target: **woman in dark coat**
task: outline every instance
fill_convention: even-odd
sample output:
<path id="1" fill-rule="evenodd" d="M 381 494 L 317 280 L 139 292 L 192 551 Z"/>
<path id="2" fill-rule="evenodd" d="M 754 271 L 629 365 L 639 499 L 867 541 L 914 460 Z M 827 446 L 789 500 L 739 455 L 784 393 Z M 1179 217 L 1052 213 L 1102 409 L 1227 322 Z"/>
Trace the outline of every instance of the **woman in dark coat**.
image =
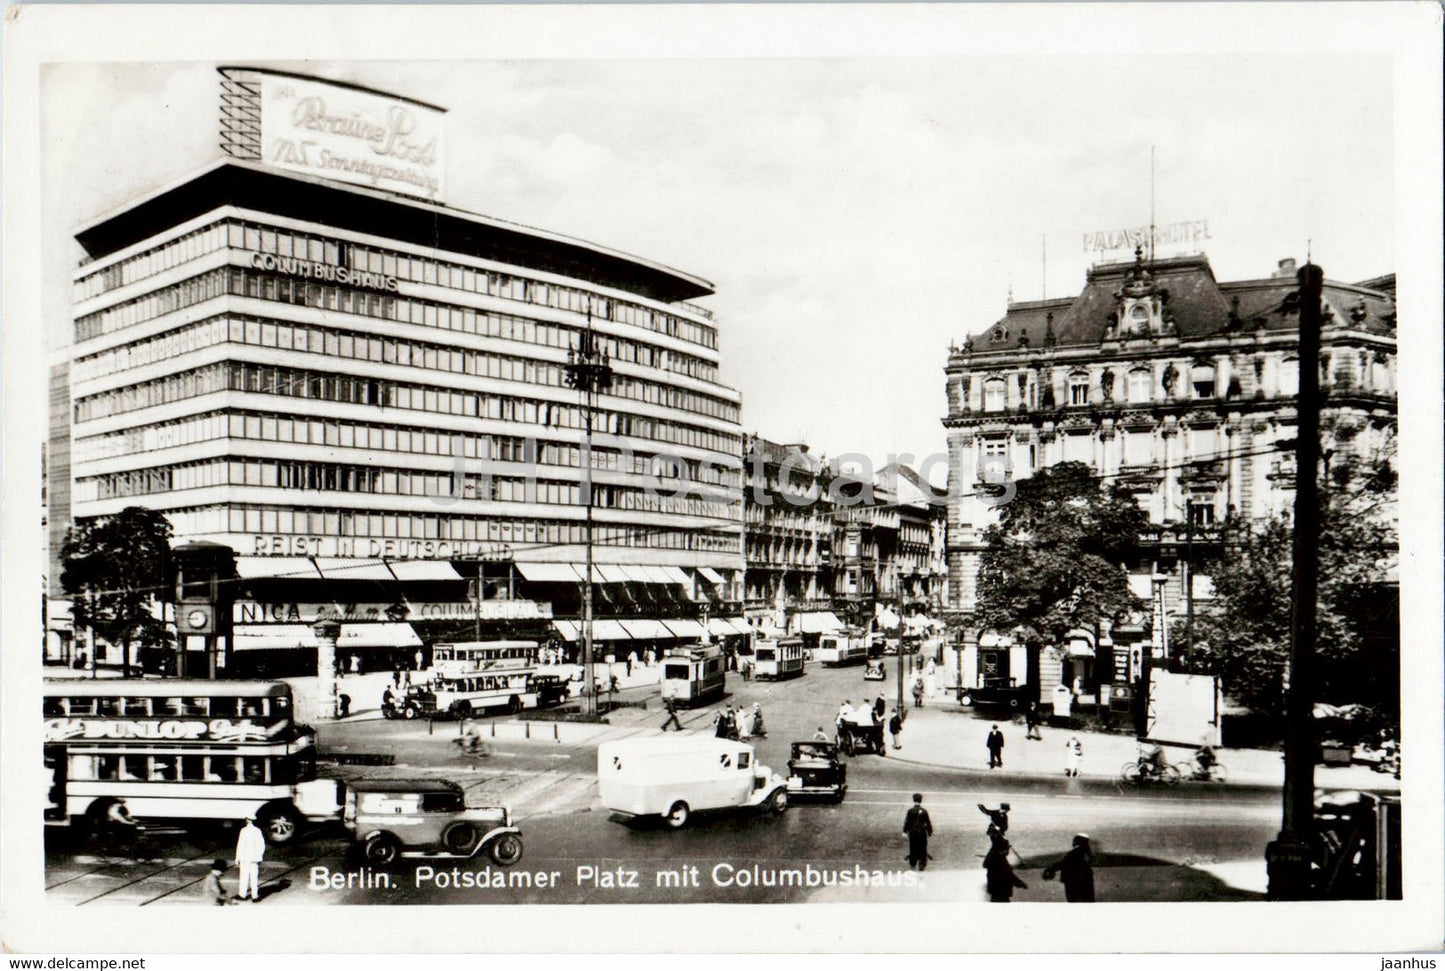
<path id="1" fill-rule="evenodd" d="M 1085 833 L 1074 836 L 1072 849 L 1061 859 L 1044 870 L 1043 877 L 1047 880 L 1058 874 L 1064 886 L 1065 898 L 1067 902 L 1095 902 L 1095 893 L 1092 867 L 1093 855 L 1089 838 Z"/>

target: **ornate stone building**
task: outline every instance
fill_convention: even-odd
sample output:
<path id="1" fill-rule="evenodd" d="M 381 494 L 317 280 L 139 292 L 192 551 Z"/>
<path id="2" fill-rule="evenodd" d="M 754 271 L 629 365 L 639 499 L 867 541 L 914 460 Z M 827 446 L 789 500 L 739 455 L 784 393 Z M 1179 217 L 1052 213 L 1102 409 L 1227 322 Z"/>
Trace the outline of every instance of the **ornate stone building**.
<path id="1" fill-rule="evenodd" d="M 1269 278 L 1220 283 L 1202 254 L 1147 262 L 1138 251 L 1134 260 L 1091 268 L 1082 292 L 1070 298 L 1010 304 L 1003 318 L 951 350 L 946 368 L 950 483 L 947 535 L 950 611 L 965 624 L 975 607 L 984 531 L 998 513 L 974 492 L 985 479 L 1021 478 L 1064 461 L 1082 461 L 1104 480 L 1121 483 L 1136 495 L 1155 529 L 1146 539 L 1147 558 L 1130 567 L 1133 590 L 1155 607 L 1113 632 L 1120 642 L 1160 639 L 1169 619 L 1182 616 L 1211 592 L 1207 566 L 1220 541 L 1220 526 L 1231 513 L 1250 522 L 1289 509 L 1293 498 L 1298 349 L 1296 261 L 1284 260 Z M 1324 450 L 1330 461 L 1378 459 L 1393 443 L 1396 419 L 1394 278 L 1390 276 L 1355 284 L 1326 281 L 1323 298 L 1322 374 Z M 1057 678 L 1097 683 L 1131 679 L 1137 652 L 1098 650 L 1090 643 L 1065 656 Z M 965 681 L 981 675 L 965 666 Z"/>

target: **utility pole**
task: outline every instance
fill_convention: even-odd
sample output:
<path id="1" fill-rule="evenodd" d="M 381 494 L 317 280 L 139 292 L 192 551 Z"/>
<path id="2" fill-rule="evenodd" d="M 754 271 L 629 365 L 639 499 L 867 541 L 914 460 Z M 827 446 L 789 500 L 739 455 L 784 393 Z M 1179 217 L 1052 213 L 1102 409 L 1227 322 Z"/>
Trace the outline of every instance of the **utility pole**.
<path id="1" fill-rule="evenodd" d="M 594 412 L 598 392 L 611 389 L 613 376 L 608 355 L 599 348 L 593 331 L 591 304 L 589 300 L 585 332 L 579 336 L 578 345 L 570 351 L 565 369 L 568 385 L 583 391 L 584 433 L 581 452 L 581 485 L 585 510 L 584 535 L 586 561 L 583 594 L 582 638 L 584 675 L 582 689 L 584 714 L 590 716 L 598 714 L 593 669 L 594 626 L 593 619 L 593 575 L 594 571 L 592 462 L 591 457 Z"/>
<path id="2" fill-rule="evenodd" d="M 1298 416 L 1296 452 L 1290 676 L 1286 702 L 1285 767 L 1281 832 L 1267 848 L 1268 900 L 1301 900 L 1313 897 L 1310 864 L 1311 841 L 1314 835 L 1313 809 L 1315 748 L 1312 721 L 1318 570 L 1318 468 L 1320 460 L 1319 426 L 1320 418 L 1319 371 L 1323 270 L 1309 262 L 1299 269 L 1299 383 L 1296 407 Z"/>

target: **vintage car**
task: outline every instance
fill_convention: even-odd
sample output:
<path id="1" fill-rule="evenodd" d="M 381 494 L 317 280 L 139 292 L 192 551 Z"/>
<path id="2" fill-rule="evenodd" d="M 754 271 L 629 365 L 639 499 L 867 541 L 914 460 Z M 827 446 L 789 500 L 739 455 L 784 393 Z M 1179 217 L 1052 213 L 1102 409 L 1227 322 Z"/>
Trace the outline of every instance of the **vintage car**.
<path id="1" fill-rule="evenodd" d="M 864 680 L 875 681 L 881 681 L 886 680 L 886 669 L 883 661 L 880 657 L 879 659 L 871 659 L 866 662 L 863 676 Z"/>
<path id="2" fill-rule="evenodd" d="M 567 681 L 559 675 L 551 674 L 541 674 L 532 676 L 531 685 L 537 696 L 537 707 L 550 707 L 559 704 L 567 699 L 570 695 L 570 687 Z"/>
<path id="3" fill-rule="evenodd" d="M 880 721 L 876 722 L 870 719 L 866 721 L 845 720 L 839 723 L 839 745 L 842 751 L 850 756 L 867 752 L 873 752 L 886 757 L 887 749 L 884 739 L 884 723 Z"/>
<path id="4" fill-rule="evenodd" d="M 828 796 L 835 802 L 842 802 L 847 790 L 847 768 L 839 759 L 837 745 L 830 742 L 816 741 L 792 742 L 790 758 L 788 762 L 788 791 L 791 797 L 810 796 Z"/>
<path id="5" fill-rule="evenodd" d="M 522 859 L 523 845 L 520 830 L 513 826 L 509 810 L 503 807 L 468 808 L 461 787 L 451 781 L 430 779 L 358 780 L 347 784 L 341 821 L 352 836 L 354 848 L 365 863 L 385 868 L 403 858 L 470 858 L 485 850 L 493 862 L 509 867 Z"/>

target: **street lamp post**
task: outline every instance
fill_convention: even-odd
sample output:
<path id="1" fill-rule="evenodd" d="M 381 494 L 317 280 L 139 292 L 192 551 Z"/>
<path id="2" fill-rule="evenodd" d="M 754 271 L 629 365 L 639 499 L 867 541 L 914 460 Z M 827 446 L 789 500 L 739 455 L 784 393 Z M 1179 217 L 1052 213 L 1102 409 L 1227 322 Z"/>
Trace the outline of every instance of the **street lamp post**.
<path id="1" fill-rule="evenodd" d="M 1319 426 L 1320 418 L 1319 371 L 1323 270 L 1309 262 L 1299 270 L 1299 346 L 1294 524 L 1293 529 L 1293 604 L 1288 695 L 1286 701 L 1285 770 L 1281 832 L 1266 850 L 1269 900 L 1308 900 L 1313 894 L 1310 869 L 1310 845 L 1314 827 L 1313 809 L 1315 752 L 1312 719 L 1318 568 L 1318 478 L 1320 458 Z"/>
<path id="2" fill-rule="evenodd" d="M 595 717 L 597 704 L 593 673 L 594 626 L 593 621 L 593 585 L 594 563 L 593 540 L 593 501 L 591 448 L 597 393 L 610 390 L 613 376 L 608 355 L 598 345 L 592 327 L 591 302 L 588 304 L 586 329 L 579 337 L 577 346 L 569 352 L 565 373 L 568 385 L 583 392 L 584 432 L 581 454 L 583 502 L 585 510 L 584 535 L 586 566 L 583 588 L 582 638 L 584 675 L 582 687 L 584 714 Z"/>

